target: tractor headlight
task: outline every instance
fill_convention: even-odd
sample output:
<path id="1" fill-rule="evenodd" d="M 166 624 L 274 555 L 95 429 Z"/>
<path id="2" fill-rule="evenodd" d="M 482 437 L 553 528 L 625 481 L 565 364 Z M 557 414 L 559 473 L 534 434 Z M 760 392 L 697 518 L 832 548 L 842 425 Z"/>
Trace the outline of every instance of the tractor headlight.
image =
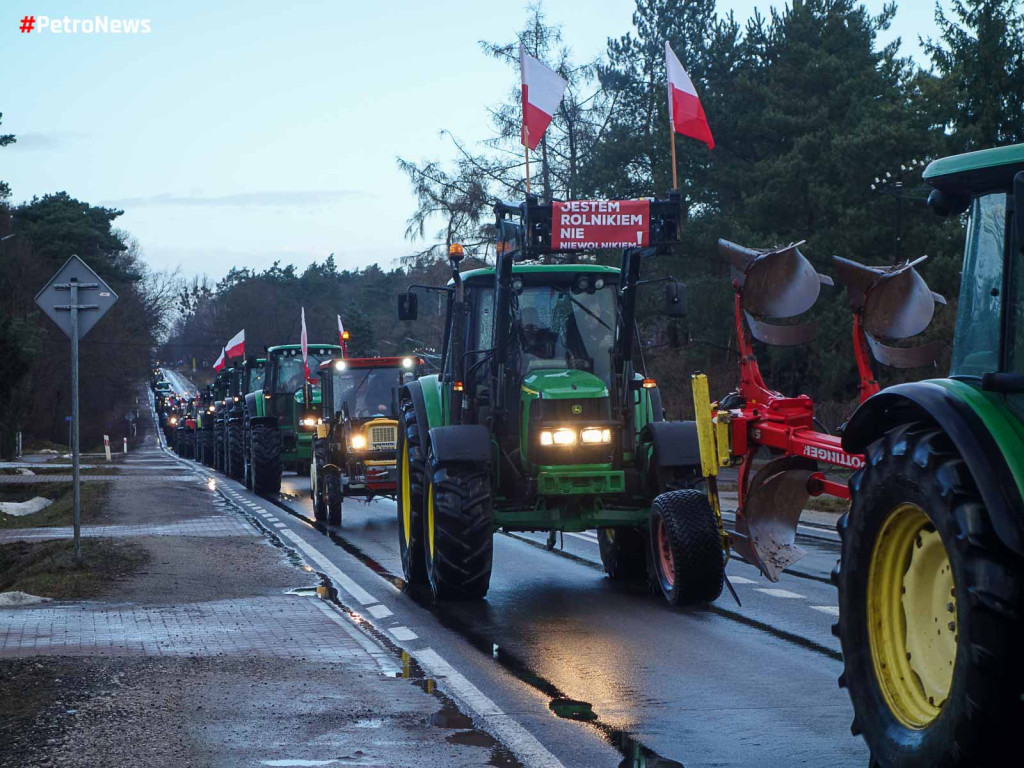
<path id="1" fill-rule="evenodd" d="M 581 442 L 585 444 L 606 444 L 611 443 L 611 430 L 608 428 L 598 428 L 584 428 L 580 433 Z"/>
<path id="2" fill-rule="evenodd" d="M 559 428 L 554 430 L 543 430 L 539 433 L 540 445 L 545 446 L 557 445 L 564 446 L 571 446 L 576 444 L 577 440 L 577 434 L 575 430 L 567 428 Z"/>
<path id="3" fill-rule="evenodd" d="M 301 418 L 299 421 L 299 425 L 303 427 L 312 427 L 316 426 L 316 420 L 313 418 Z"/>
<path id="4" fill-rule="evenodd" d="M 350 446 L 353 450 L 361 450 L 366 448 L 367 442 L 366 437 L 361 434 L 351 435 Z"/>
<path id="5" fill-rule="evenodd" d="M 177 417 L 170 417 L 169 422 L 171 426 L 175 426 L 176 425 L 178 421 Z"/>
<path id="6" fill-rule="evenodd" d="M 407 357 L 402 360 L 402 366 L 407 369 L 411 369 L 413 367 L 414 361 L 410 358 Z"/>

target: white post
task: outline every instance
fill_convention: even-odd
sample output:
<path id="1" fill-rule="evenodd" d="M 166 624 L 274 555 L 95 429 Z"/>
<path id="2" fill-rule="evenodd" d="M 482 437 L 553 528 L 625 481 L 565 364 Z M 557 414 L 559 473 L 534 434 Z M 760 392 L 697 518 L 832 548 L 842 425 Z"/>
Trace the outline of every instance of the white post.
<path id="1" fill-rule="evenodd" d="M 104 448 L 106 461 L 108 462 L 112 461 L 110 446 L 109 437 L 108 435 L 104 435 Z"/>
<path id="2" fill-rule="evenodd" d="M 123 454 L 127 454 L 128 450 L 127 441 L 127 437 L 123 438 Z"/>

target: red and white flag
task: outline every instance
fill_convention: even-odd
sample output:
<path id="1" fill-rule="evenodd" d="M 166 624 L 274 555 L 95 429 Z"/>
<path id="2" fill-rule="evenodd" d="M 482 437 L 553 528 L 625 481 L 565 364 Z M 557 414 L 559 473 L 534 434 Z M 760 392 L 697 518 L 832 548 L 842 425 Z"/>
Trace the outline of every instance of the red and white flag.
<path id="1" fill-rule="evenodd" d="M 300 343 L 302 356 L 304 365 L 305 377 L 308 382 L 310 379 L 310 371 L 308 363 L 308 341 L 306 324 L 304 312 L 304 306 L 301 309 L 301 326 Z"/>
<path id="2" fill-rule="evenodd" d="M 223 347 L 219 356 L 215 362 L 213 366 L 214 370 L 219 372 L 225 367 L 226 363 L 226 356 Z"/>
<path id="3" fill-rule="evenodd" d="M 536 58 L 526 53 L 524 47 L 520 45 L 523 121 L 521 135 L 522 143 L 532 150 L 536 149 L 560 104 L 568 82 Z"/>
<path id="4" fill-rule="evenodd" d="M 244 357 L 245 351 L 245 332 L 244 329 L 229 340 L 225 348 L 226 357 L 230 359 L 234 357 Z"/>
<path id="5" fill-rule="evenodd" d="M 669 113 L 672 130 L 676 133 L 694 138 L 705 143 L 709 149 L 714 149 L 714 141 L 703 109 L 696 91 L 691 80 L 667 41 L 665 47 L 666 65 L 668 84 L 668 97 Z"/>

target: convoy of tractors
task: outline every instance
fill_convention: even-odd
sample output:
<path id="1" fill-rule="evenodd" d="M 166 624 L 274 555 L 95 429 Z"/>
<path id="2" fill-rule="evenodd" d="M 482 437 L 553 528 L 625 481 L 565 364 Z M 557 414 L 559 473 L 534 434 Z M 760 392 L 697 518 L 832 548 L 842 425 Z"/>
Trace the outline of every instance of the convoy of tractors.
<path id="1" fill-rule="evenodd" d="M 397 503 L 398 544 L 405 580 L 443 600 L 482 598 L 488 591 L 496 531 L 597 531 L 601 561 L 612 580 L 645 580 L 672 605 L 714 602 L 729 584 L 724 567 L 733 552 L 774 581 L 803 554 L 796 542 L 797 521 L 809 497 L 827 494 L 850 502 L 838 525 L 842 556 L 832 576 L 839 589 L 838 635 L 846 666 L 839 683 L 849 691 L 855 712 L 853 732 L 866 738 L 874 766 L 981 765 L 1011 753 L 1024 702 L 1024 476 L 1024 144 L 936 160 L 924 171 L 935 213 L 969 218 L 950 376 L 879 389 L 874 365 L 915 368 L 932 362 L 936 345 L 908 346 L 906 340 L 924 331 L 942 297 L 931 292 L 912 262 L 873 268 L 835 257 L 833 271 L 848 295 L 861 398 L 839 435 L 818 431 L 810 396 L 785 397 L 763 381 L 754 344 L 801 345 L 813 339 L 813 327 L 792 320 L 810 309 L 832 277 L 816 272 L 795 243 L 761 251 L 720 240 L 718 256 L 730 266 L 740 367 L 737 390 L 712 399 L 705 375 L 692 375 L 695 421 L 666 420 L 657 384 L 645 370 L 637 326 L 638 295 L 654 283 L 663 291 L 668 318 L 685 314 L 685 288 L 675 277 L 643 277 L 642 266 L 680 240 L 680 198 L 643 201 L 645 219 L 615 269 L 587 256 L 596 249 L 565 250 L 553 236 L 558 203 L 538 201 L 495 205 L 496 264 L 462 272 L 463 248 L 452 244 L 448 285 L 412 286 L 397 298 L 400 320 L 416 321 L 420 292 L 437 292 L 447 304 L 439 372 L 427 375 L 420 357 L 349 358 L 341 345 L 309 344 L 306 367 L 298 344 L 268 347 L 265 358 L 246 357 L 223 371 L 196 398 L 182 401 L 161 381 L 154 387 L 167 442 L 179 455 L 209 465 L 262 494 L 277 494 L 283 470 L 308 474 L 316 519 L 339 527 L 345 497 L 392 497 Z M 738 502 L 733 529 L 724 524 L 717 481 L 724 468 L 736 476 Z M 853 472 L 838 480 L 828 469 Z"/>

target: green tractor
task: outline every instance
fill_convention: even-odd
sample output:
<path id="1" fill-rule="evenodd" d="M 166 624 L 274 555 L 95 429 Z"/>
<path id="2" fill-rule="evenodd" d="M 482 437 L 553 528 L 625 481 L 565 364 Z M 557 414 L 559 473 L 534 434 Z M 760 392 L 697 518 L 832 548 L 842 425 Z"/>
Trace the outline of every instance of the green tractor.
<path id="1" fill-rule="evenodd" d="M 308 473 L 312 455 L 312 445 L 317 423 L 320 398 L 319 387 L 313 379 L 307 380 L 300 345 L 281 345 L 268 348 L 262 382 L 257 381 L 259 388 L 245 394 L 245 419 L 243 443 L 243 473 L 246 486 L 261 494 L 277 494 L 280 490 L 282 472 L 286 469 L 302 474 Z M 328 344 L 309 344 L 307 348 L 309 372 L 317 371 L 320 363 L 341 354 L 341 346 Z"/>
<path id="2" fill-rule="evenodd" d="M 230 399 L 231 384 L 235 374 L 235 368 L 225 368 L 217 373 L 212 385 L 213 427 L 213 450 L 211 466 L 218 471 L 225 472 L 226 432 L 226 422 L 227 404 Z"/>
<path id="3" fill-rule="evenodd" d="M 969 215 L 950 377 L 890 387 L 867 399 L 852 416 L 842 435 L 844 450 L 865 454 L 864 466 L 850 479 L 851 508 L 839 521 L 843 555 L 834 575 L 839 587 L 840 618 L 836 626 L 846 666 L 839 683 L 850 693 L 855 712 L 854 733 L 861 733 L 870 747 L 873 767 L 1009 765 L 1019 751 L 1017 730 L 1024 718 L 1024 366 L 1024 144 L 944 158 L 929 164 L 923 178 L 933 187 L 928 204 L 942 216 Z"/>
<path id="4" fill-rule="evenodd" d="M 222 414 L 224 432 L 222 461 L 224 474 L 233 479 L 241 480 L 245 478 L 244 450 L 245 444 L 245 396 L 262 388 L 266 359 L 250 355 L 230 369 L 227 391 L 222 402 L 223 406 Z"/>
<path id="5" fill-rule="evenodd" d="M 310 470 L 310 490 L 315 518 L 336 526 L 341 526 L 343 501 L 347 497 L 359 497 L 369 501 L 378 496 L 394 498 L 397 492 L 396 450 L 397 446 L 397 411 L 395 394 L 400 387 L 414 379 L 422 371 L 423 361 L 415 357 L 343 358 L 326 361 L 320 365 L 321 416 L 318 420 Z"/>
<path id="6" fill-rule="evenodd" d="M 200 390 L 196 411 L 195 460 L 212 468 L 214 461 L 214 427 L 215 411 L 213 387 L 209 385 Z"/>
<path id="7" fill-rule="evenodd" d="M 441 374 L 424 376 L 402 388 L 399 399 L 398 526 L 404 577 L 412 584 L 428 582 L 435 599 L 481 598 L 489 589 L 494 531 L 545 531 L 552 546 L 556 532 L 596 529 L 603 563 L 610 578 L 624 580 L 647 577 L 653 556 L 649 542 L 653 500 L 667 488 L 689 488 L 700 479 L 700 454 L 694 422 L 666 422 L 656 383 L 636 367 L 638 289 L 643 283 L 665 282 L 666 315 L 679 317 L 686 311 L 681 286 L 672 278 L 640 280 L 641 262 L 678 240 L 679 200 L 674 194 L 666 200 L 539 203 L 534 197 L 519 205 L 496 205 L 497 266 L 459 273 L 462 246 L 451 246 L 452 279 L 447 287 L 411 286 L 398 300 L 399 319 L 417 319 L 417 287 L 447 295 L 447 313 Z M 697 509 L 680 504 L 659 512 L 668 518 L 695 599 L 714 600 L 723 588 L 725 556 L 721 523 L 706 502 Z M 569 221 L 627 224 L 609 240 L 592 241 L 583 230 L 561 227 L 572 207 L 598 212 Z M 621 268 L 597 265 L 588 254 L 613 245 L 622 249 Z M 582 234 L 579 248 L 565 247 L 562 236 Z"/>

